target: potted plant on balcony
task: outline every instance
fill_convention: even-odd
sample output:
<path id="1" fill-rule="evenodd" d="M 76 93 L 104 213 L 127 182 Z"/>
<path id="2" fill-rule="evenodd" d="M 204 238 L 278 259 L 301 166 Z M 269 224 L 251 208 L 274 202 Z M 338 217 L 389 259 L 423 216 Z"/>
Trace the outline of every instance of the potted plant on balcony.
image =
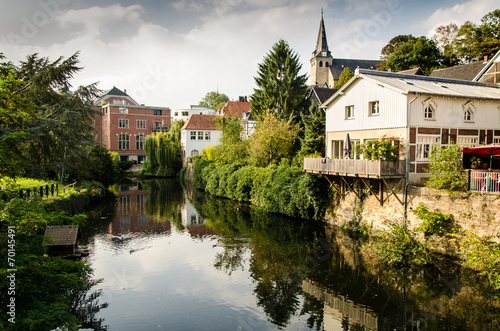
<path id="1" fill-rule="evenodd" d="M 480 158 L 476 156 L 474 156 L 470 158 L 470 161 L 471 169 L 477 169 L 481 163 L 482 162 Z"/>

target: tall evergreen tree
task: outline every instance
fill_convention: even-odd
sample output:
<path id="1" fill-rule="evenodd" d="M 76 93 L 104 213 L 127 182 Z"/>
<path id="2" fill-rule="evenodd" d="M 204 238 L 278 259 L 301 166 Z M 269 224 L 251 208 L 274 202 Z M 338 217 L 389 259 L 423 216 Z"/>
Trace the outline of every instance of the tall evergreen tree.
<path id="1" fill-rule="evenodd" d="M 307 110 L 308 104 L 308 100 L 306 99 L 307 89 L 306 83 L 307 79 L 306 75 L 301 75 L 300 71 L 302 67 L 297 54 L 291 48 L 285 40 L 279 40 L 266 55 L 263 60 L 258 66 L 258 70 L 257 77 L 254 77 L 257 88 L 254 89 L 254 93 L 251 98 L 251 107 L 253 115 L 257 120 L 261 119 L 265 114 L 268 109 L 275 111 L 280 118 L 287 120 L 293 116 L 295 122 L 300 120 L 300 114 Z"/>
<path id="2" fill-rule="evenodd" d="M 323 156 L 325 151 L 325 111 L 321 108 L 311 103 L 308 114 L 303 114 L 302 119 L 304 126 L 304 136 L 301 140 L 301 149 L 299 155 L 302 158 L 306 157 L 313 154 L 317 154 Z"/>

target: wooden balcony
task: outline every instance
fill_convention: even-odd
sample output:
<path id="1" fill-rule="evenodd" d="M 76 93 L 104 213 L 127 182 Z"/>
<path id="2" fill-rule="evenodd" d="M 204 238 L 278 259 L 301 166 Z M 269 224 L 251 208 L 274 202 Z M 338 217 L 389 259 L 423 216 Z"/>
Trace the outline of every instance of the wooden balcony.
<path id="1" fill-rule="evenodd" d="M 392 161 L 372 160 L 342 159 L 310 158 L 304 158 L 304 171 L 308 172 L 351 177 L 380 178 L 402 178 L 405 174 L 405 160 Z"/>

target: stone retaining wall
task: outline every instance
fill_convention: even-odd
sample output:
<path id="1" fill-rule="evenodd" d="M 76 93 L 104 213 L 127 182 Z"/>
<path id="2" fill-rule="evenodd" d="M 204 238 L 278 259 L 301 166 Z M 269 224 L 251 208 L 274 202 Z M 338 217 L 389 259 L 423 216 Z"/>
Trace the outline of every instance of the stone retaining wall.
<path id="1" fill-rule="evenodd" d="M 422 203 L 431 211 L 439 211 L 446 214 L 450 213 L 454 215 L 455 222 L 465 230 L 473 232 L 481 237 L 500 236 L 500 195 L 496 194 L 463 193 L 451 194 L 438 190 L 411 186 L 409 196 L 408 225 L 409 229 L 415 229 L 422 222 L 410 210 Z M 394 221 L 403 221 L 404 208 L 395 197 L 390 197 L 382 207 L 374 195 L 369 195 L 362 202 L 354 193 L 350 192 L 336 205 L 334 215 L 327 215 L 326 220 L 333 225 L 342 225 L 359 221 L 367 225 L 374 231 L 388 229 L 387 222 Z M 401 190 L 398 195 L 402 201 L 403 199 Z"/>

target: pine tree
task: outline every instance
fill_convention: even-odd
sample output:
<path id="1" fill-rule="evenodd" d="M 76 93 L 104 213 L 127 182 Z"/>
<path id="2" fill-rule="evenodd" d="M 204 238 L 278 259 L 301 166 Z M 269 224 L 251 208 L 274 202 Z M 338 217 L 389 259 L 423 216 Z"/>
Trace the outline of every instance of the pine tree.
<path id="1" fill-rule="evenodd" d="M 321 108 L 311 103 L 309 110 L 309 114 L 302 114 L 302 120 L 304 124 L 304 136 L 301 140 L 301 148 L 299 156 L 302 158 L 313 154 L 320 155 L 324 155 L 325 149 L 325 111 Z"/>
<path id="2" fill-rule="evenodd" d="M 300 75 L 299 73 L 302 67 L 298 56 L 290 47 L 287 42 L 283 40 L 279 40 L 266 55 L 263 60 L 258 66 L 258 75 L 254 78 L 257 86 L 251 98 L 251 107 L 253 115 L 257 120 L 261 119 L 265 114 L 268 109 L 275 111 L 280 118 L 287 120 L 291 118 L 295 121 L 299 121 L 301 113 L 307 110 L 308 102 L 306 98 L 307 90 L 306 83 L 307 79 L 306 75 Z"/>

